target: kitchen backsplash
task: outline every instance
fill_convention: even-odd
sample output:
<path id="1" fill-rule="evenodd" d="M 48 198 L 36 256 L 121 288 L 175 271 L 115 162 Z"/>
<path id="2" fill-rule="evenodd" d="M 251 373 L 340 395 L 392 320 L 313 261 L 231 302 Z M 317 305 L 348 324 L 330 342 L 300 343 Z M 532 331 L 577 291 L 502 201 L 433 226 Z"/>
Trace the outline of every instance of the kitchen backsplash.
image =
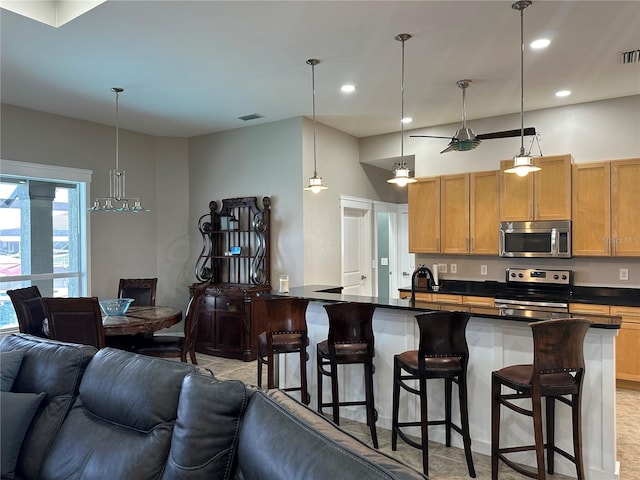
<path id="1" fill-rule="evenodd" d="M 444 255 L 427 255 L 417 254 L 415 258 L 415 266 L 425 265 L 431 268 L 433 264 L 446 264 L 447 272 L 440 272 L 438 276 L 442 279 L 482 281 L 486 280 L 505 281 L 505 268 L 510 267 L 560 269 L 570 269 L 574 271 L 574 284 L 581 286 L 598 286 L 628 288 L 640 288 L 640 258 L 614 258 L 576 257 L 568 259 L 538 259 L 487 257 Z M 628 280 L 620 280 L 621 274 L 620 269 L 628 269 Z M 456 273 L 451 273 L 451 264 L 455 265 Z M 486 265 L 486 275 L 481 274 Z"/>

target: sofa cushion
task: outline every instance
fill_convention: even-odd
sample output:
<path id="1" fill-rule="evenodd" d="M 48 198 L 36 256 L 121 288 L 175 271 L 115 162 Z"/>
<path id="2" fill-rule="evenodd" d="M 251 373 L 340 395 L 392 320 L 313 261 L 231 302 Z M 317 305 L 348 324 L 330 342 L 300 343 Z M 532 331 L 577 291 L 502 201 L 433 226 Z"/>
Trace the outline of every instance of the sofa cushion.
<path id="1" fill-rule="evenodd" d="M 14 351 L 0 352 L 0 391 L 10 392 L 11 391 L 15 378 L 17 377 L 24 354 L 23 350 L 12 350 Z"/>
<path id="2" fill-rule="evenodd" d="M 244 383 L 236 380 L 217 381 L 212 376 L 194 375 L 185 376 L 178 408 L 178 416 L 172 439 L 168 462 L 162 480 L 221 480 L 231 478 L 240 425 L 240 419 L 246 407 L 247 401 L 247 392 Z"/>
<path id="3" fill-rule="evenodd" d="M 391 457 L 369 447 L 280 390 L 271 390 L 266 393 L 258 391 L 251 396 L 242 424 L 238 448 L 238 470 L 236 478 L 245 480 L 303 479 L 307 480 L 336 479 L 346 480 L 377 479 L 425 480 L 425 476 Z"/>
<path id="4" fill-rule="evenodd" d="M 45 393 L 45 397 L 34 417 L 22 443 L 22 447 L 15 471 L 18 476 L 29 479 L 38 477 L 44 459 L 78 392 L 78 385 L 86 366 L 96 351 L 93 346 L 70 344 L 24 334 L 14 334 L 1 338 L 0 343 L 0 351 L 4 352 L 18 350 L 22 350 L 24 354 L 19 373 L 14 382 L 12 391 L 20 393 Z"/>
<path id="5" fill-rule="evenodd" d="M 196 371 L 193 367 L 183 363 L 145 356 L 106 347 L 98 352 L 88 366 L 80 384 L 78 397 L 54 441 L 52 448 L 43 465 L 40 478 L 44 480 L 64 479 L 68 480 L 81 479 L 85 480 L 109 478 L 130 480 L 160 478 L 169 452 L 183 378 L 188 374 Z"/>
<path id="6" fill-rule="evenodd" d="M 1 391 L 0 394 L 0 423 L 2 427 L 0 430 L 0 443 L 1 473 L 2 479 L 13 479 L 15 467 L 24 437 L 40 404 L 45 396 L 44 393 L 37 394 L 31 393 L 18 393 Z"/>

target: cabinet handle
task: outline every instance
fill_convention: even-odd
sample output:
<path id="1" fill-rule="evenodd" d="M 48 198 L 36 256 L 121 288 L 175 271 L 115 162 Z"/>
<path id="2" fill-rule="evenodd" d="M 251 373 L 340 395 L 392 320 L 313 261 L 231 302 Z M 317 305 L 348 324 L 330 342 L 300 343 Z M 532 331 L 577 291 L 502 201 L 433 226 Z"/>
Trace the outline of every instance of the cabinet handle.
<path id="1" fill-rule="evenodd" d="M 471 253 L 475 251 L 475 238 L 472 238 L 471 241 L 471 247 L 470 251 Z"/>
<path id="2" fill-rule="evenodd" d="M 465 251 L 468 252 L 469 252 L 469 238 L 466 238 L 465 241 Z"/>

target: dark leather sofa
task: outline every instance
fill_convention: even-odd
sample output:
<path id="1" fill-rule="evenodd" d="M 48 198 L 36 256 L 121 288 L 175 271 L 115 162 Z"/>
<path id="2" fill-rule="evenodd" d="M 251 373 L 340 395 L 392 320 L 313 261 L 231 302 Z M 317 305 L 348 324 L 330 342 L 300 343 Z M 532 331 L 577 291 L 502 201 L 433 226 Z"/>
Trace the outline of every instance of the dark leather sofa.
<path id="1" fill-rule="evenodd" d="M 5 336 L 0 342 L 0 352 L 22 350 L 22 361 L 10 391 L 46 394 L 27 430 L 15 468 L 16 479 L 127 479 L 191 480 L 210 479 L 260 480 L 369 479 L 426 479 L 421 473 L 369 447 L 278 389 L 264 392 L 246 386 L 240 381 L 218 381 L 213 376 L 200 374 L 194 366 L 108 348 L 97 351 L 94 347 L 58 342 L 23 334 Z"/>

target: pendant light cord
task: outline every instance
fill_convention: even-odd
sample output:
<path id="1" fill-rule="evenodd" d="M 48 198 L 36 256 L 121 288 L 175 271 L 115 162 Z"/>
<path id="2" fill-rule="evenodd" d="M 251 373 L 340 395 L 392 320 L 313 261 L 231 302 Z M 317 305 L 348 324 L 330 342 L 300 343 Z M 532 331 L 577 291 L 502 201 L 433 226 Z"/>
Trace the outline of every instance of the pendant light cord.
<path id="1" fill-rule="evenodd" d="M 402 40 L 402 50 L 401 73 L 401 166 L 403 169 L 405 165 L 404 156 L 404 100 L 405 78 L 405 43 L 406 39 L 404 37 Z"/>
<path id="2" fill-rule="evenodd" d="M 315 66 L 318 61 L 311 61 L 312 71 L 312 105 L 313 127 L 313 146 L 314 168 L 314 177 L 317 177 L 317 167 L 316 160 L 317 156 L 316 151 L 316 117 L 315 94 Z"/>
<path id="3" fill-rule="evenodd" d="M 521 144 L 520 155 L 524 156 L 525 152 L 524 147 L 524 19 L 523 21 L 524 13 L 524 9 L 527 6 L 523 6 L 520 10 L 520 16 L 521 43 L 521 49 L 520 53 L 521 59 L 520 65 L 521 67 L 520 71 L 521 75 Z"/>
<path id="4" fill-rule="evenodd" d="M 116 166 L 115 170 L 119 172 L 119 93 L 120 93 L 118 89 L 113 89 L 116 94 L 116 149 L 115 162 Z"/>

